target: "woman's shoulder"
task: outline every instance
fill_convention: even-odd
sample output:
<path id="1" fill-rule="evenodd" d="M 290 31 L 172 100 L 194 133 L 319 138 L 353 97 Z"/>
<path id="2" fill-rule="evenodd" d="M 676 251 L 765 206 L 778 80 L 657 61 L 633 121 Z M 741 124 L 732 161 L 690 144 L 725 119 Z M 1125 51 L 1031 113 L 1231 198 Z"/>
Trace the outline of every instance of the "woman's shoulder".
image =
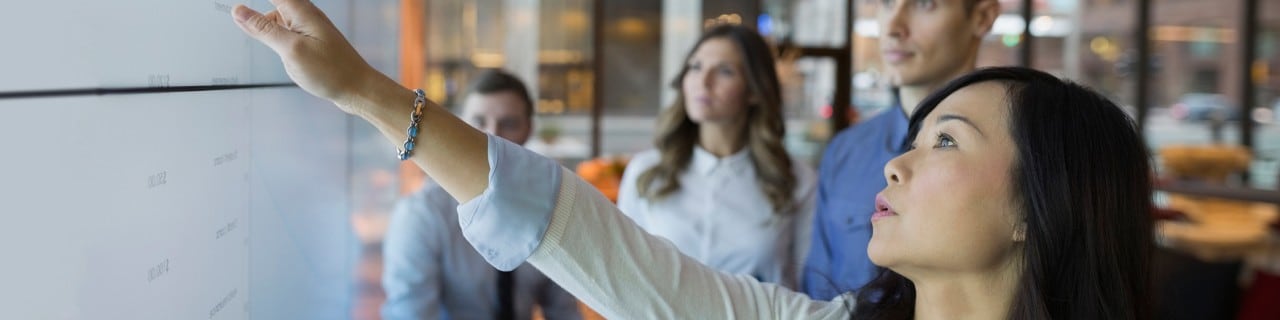
<path id="1" fill-rule="evenodd" d="M 642 174 L 659 163 L 660 157 L 657 150 L 650 149 L 634 154 L 628 162 L 624 170 L 620 183 L 619 203 L 630 202 L 622 198 L 633 198 L 634 194 L 638 192 L 635 185 Z"/>
<path id="2" fill-rule="evenodd" d="M 660 160 L 660 151 L 656 149 L 647 149 L 637 153 L 632 157 L 630 164 L 648 164 L 652 165 Z"/>

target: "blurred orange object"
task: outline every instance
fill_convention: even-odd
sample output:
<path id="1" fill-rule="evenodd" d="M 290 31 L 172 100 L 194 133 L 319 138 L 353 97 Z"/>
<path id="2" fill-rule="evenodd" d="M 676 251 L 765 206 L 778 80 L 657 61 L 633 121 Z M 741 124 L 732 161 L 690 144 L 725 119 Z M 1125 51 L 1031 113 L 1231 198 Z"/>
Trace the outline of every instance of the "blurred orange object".
<path id="1" fill-rule="evenodd" d="M 1251 152 L 1245 148 L 1237 146 L 1215 145 L 1169 145 L 1160 149 L 1159 153 L 1167 177 L 1175 179 L 1196 179 L 1219 184 L 1224 183 L 1229 175 L 1245 172 L 1249 167 L 1252 160 Z"/>
<path id="2" fill-rule="evenodd" d="M 1153 218 L 1156 220 L 1184 220 L 1188 219 L 1188 215 L 1184 212 L 1180 211 L 1176 209 L 1156 207 L 1153 210 Z"/>
<path id="3" fill-rule="evenodd" d="M 605 318 L 594 311 L 584 304 L 579 301 L 579 310 L 583 320 L 605 320 Z"/>
<path id="4" fill-rule="evenodd" d="M 582 162 L 579 164 L 576 170 L 577 174 L 586 181 L 594 186 L 610 200 L 616 203 L 619 190 L 619 185 L 629 159 L 622 157 L 601 157 Z"/>

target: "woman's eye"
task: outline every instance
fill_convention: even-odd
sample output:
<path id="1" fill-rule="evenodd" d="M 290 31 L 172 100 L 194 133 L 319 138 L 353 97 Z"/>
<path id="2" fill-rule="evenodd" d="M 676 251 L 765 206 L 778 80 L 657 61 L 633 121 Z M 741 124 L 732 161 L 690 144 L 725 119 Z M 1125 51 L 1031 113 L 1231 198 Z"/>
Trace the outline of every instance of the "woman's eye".
<path id="1" fill-rule="evenodd" d="M 719 71 L 720 74 L 728 76 L 732 76 L 734 74 L 732 69 L 728 68 L 720 68 Z"/>
<path id="2" fill-rule="evenodd" d="M 953 138 L 946 134 L 938 134 L 937 141 L 934 147 L 937 148 L 952 148 L 956 146 L 956 144 Z"/>

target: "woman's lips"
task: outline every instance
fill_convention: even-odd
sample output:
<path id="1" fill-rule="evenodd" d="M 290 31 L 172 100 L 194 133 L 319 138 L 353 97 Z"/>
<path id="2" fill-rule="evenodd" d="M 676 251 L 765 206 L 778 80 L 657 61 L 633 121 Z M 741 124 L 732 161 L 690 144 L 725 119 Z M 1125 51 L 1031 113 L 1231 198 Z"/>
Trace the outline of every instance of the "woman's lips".
<path id="1" fill-rule="evenodd" d="M 695 97 L 694 100 L 698 105 L 704 106 L 708 106 L 711 104 L 712 100 L 708 97 L 703 96 L 701 97 Z"/>
<path id="2" fill-rule="evenodd" d="M 897 214 L 882 194 L 878 194 L 875 199 L 875 210 L 871 217 L 872 222 L 888 217 L 897 216 Z"/>

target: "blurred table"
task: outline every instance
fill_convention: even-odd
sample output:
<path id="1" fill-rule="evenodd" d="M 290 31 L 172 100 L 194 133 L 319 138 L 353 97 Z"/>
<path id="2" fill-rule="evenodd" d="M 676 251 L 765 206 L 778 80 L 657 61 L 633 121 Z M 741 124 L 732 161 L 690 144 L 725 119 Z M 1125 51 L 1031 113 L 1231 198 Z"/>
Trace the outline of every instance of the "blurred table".
<path id="1" fill-rule="evenodd" d="M 1157 222 L 1156 229 L 1157 241 L 1161 246 L 1190 254 L 1206 262 L 1220 262 L 1250 260 L 1259 256 L 1263 258 L 1278 245 L 1275 237 L 1271 235 L 1268 225 L 1279 216 L 1276 205 L 1262 203 L 1180 195 L 1170 195 L 1168 207 L 1186 213 L 1189 221 L 1166 220 Z"/>
<path id="2" fill-rule="evenodd" d="M 1251 278 L 1256 272 L 1279 271 L 1276 251 L 1280 249 L 1280 238 L 1273 234 L 1268 225 L 1279 215 L 1275 204 L 1224 199 L 1215 197 L 1170 195 L 1167 207 L 1185 214 L 1185 219 L 1163 220 L 1157 222 L 1156 229 L 1157 242 L 1160 246 L 1153 257 L 1153 282 L 1156 319 L 1235 319 L 1241 300 L 1270 296 L 1250 291 L 1242 296 L 1242 288 L 1256 287 Z"/>

